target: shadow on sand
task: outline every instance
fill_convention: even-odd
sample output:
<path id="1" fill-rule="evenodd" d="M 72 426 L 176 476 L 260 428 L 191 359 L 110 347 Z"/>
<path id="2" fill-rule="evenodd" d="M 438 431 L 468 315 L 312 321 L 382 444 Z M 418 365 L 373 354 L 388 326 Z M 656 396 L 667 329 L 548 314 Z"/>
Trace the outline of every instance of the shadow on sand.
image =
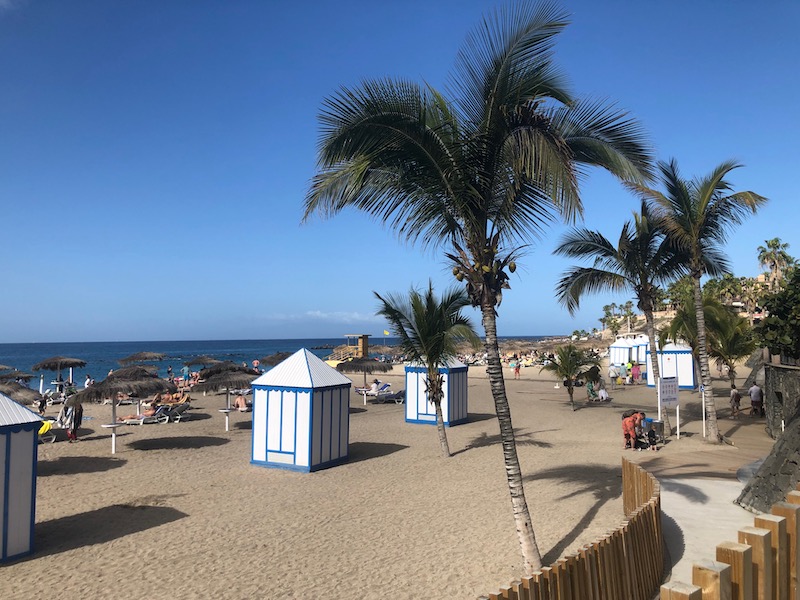
<path id="1" fill-rule="evenodd" d="M 515 429 L 514 433 L 517 445 L 522 446 L 532 446 L 544 448 L 548 448 L 553 447 L 551 443 L 538 440 L 531 438 L 534 434 L 559 430 L 555 429 L 530 432 L 526 432 L 525 429 Z M 501 443 L 501 438 L 500 434 L 490 435 L 484 432 L 474 438 L 463 449 L 450 453 L 454 456 L 472 449 L 486 447 L 496 445 Z M 473 415 L 469 415 L 471 421 Z"/>
<path id="2" fill-rule="evenodd" d="M 360 442 L 351 442 L 349 446 L 349 457 L 347 461 L 350 464 L 381 457 L 389 455 L 409 447 L 405 445 L 390 443 Z"/>
<path id="3" fill-rule="evenodd" d="M 84 473 L 103 472 L 123 466 L 127 460 L 108 457 L 95 457 L 77 456 L 65 457 L 63 456 L 58 458 L 50 460 L 39 460 L 37 468 L 37 476 L 42 477 L 57 475 Z"/>
<path id="4" fill-rule="evenodd" d="M 20 562 L 58 554 L 86 546 L 104 543 L 168 523 L 189 516 L 173 508 L 165 506 L 124 504 L 105 507 L 91 511 L 80 513 L 35 524 L 35 548 L 38 549 L 33 555 L 23 558 Z"/>
<path id="5" fill-rule="evenodd" d="M 538 481 L 545 479 L 551 479 L 561 481 L 570 487 L 578 486 L 575 490 L 557 500 L 584 494 L 591 494 L 594 498 L 594 503 L 585 514 L 561 540 L 543 556 L 543 564 L 550 564 L 560 557 L 575 541 L 591 523 L 602 506 L 608 502 L 621 497 L 621 471 L 618 467 L 614 468 L 597 465 L 566 465 L 529 474 L 523 478 L 525 482 Z"/>
<path id="6" fill-rule="evenodd" d="M 161 450 L 184 449 L 197 449 L 205 447 L 220 446 L 230 442 L 230 440 L 224 438 L 205 436 L 197 436 L 195 437 L 168 437 L 136 440 L 129 443 L 129 447 L 136 450 Z"/>

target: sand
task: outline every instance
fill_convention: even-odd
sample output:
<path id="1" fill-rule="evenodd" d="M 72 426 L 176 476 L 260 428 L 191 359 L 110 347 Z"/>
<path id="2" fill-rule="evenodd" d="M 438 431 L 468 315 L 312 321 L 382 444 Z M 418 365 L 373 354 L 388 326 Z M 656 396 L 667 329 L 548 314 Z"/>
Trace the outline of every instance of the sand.
<path id="1" fill-rule="evenodd" d="M 484 369 L 474 366 L 469 375 L 470 422 L 447 430 L 453 458 L 440 457 L 435 427 L 404 423 L 402 405 L 363 403 L 361 396 L 351 395 L 350 461 L 312 475 L 250 465 L 251 414 L 231 413 L 231 432 L 224 431 L 224 396 L 195 394 L 189 421 L 121 428 L 116 455 L 111 456 L 109 433 L 99 425 L 109 421 L 110 406 L 86 405 L 82 441 L 40 445 L 36 524 L 36 553 L 0 569 L 0 586 L 4 598 L 24 598 L 52 592 L 62 596 L 137 598 L 415 598 L 468 599 L 499 588 L 521 574 L 521 563 L 504 472 L 497 422 Z M 566 390 L 535 367 L 523 369 L 520 381 L 507 369 L 507 389 L 534 527 L 546 564 L 618 526 L 622 519 L 620 462 L 623 454 L 641 459 L 648 454 L 622 451 L 620 413 L 633 406 L 654 412 L 655 392 L 642 385 L 612 392 L 613 403 L 586 405 L 583 387 L 575 391 L 579 410 L 571 412 Z M 380 377 L 395 389 L 404 388 L 402 366 Z M 647 460 L 665 460 L 681 450 L 680 444 L 670 444 Z"/>

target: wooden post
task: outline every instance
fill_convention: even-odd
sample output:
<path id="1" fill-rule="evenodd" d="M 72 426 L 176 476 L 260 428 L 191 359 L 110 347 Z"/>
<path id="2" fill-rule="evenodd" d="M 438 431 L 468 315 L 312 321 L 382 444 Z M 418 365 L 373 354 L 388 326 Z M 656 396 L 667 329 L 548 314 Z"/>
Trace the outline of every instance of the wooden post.
<path id="1" fill-rule="evenodd" d="M 798 584 L 798 552 L 800 549 L 800 506 L 784 502 L 774 504 L 770 512 L 774 515 L 781 516 L 786 518 L 787 541 L 787 549 L 788 588 L 788 598 L 791 600 L 800 600 Z"/>
<path id="2" fill-rule="evenodd" d="M 786 519 L 777 515 L 763 514 L 754 518 L 754 527 L 766 529 L 771 532 L 772 556 L 772 579 L 775 600 L 788 600 L 788 573 L 786 529 Z"/>
<path id="3" fill-rule="evenodd" d="M 725 563 L 731 566 L 731 600 L 753 600 L 752 554 L 751 546 L 734 542 L 723 542 L 716 547 L 716 558 L 718 562 Z"/>
<path id="4" fill-rule="evenodd" d="M 749 545 L 752 549 L 752 559 L 753 597 L 757 600 L 773 600 L 774 594 L 772 578 L 773 564 L 772 535 L 769 530 L 755 527 L 744 527 L 738 531 L 738 542 Z"/>
<path id="5" fill-rule="evenodd" d="M 727 564 L 709 560 L 701 560 L 693 565 L 692 581 L 694 585 L 702 588 L 702 598 L 710 600 L 731 600 L 731 567 Z"/>
<path id="6" fill-rule="evenodd" d="M 661 586 L 660 591 L 660 600 L 703 600 L 702 589 L 696 585 L 686 584 L 679 582 L 669 582 Z"/>

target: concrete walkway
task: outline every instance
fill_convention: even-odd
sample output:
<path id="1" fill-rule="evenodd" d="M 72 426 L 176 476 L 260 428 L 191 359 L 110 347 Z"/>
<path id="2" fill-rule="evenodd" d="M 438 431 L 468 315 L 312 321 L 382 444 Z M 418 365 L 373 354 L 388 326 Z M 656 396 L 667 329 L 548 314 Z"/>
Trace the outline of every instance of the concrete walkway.
<path id="1" fill-rule="evenodd" d="M 670 579 L 687 583 L 692 583 L 692 565 L 700 559 L 714 559 L 716 546 L 723 541 L 736 541 L 738 529 L 744 526 L 752 526 L 754 514 L 733 503 L 761 460 L 770 452 L 774 441 L 765 433 L 764 418 L 754 419 L 746 416 L 736 420 L 719 418 L 720 430 L 732 445 L 707 444 L 702 438 L 702 421 L 692 419 L 682 426 L 681 439 L 670 439 L 668 451 L 630 453 L 628 458 L 640 464 L 659 479 L 662 486 L 662 524 L 672 570 Z"/>

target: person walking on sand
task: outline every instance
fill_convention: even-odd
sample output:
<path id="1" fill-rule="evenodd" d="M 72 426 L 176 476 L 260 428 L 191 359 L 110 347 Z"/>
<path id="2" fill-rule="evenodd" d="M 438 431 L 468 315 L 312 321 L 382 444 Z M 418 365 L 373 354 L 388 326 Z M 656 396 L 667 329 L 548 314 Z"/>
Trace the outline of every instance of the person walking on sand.
<path id="1" fill-rule="evenodd" d="M 765 415 L 763 403 L 763 390 L 759 387 L 757 383 L 754 383 L 752 387 L 748 391 L 751 401 L 751 411 L 750 416 L 752 417 Z"/>
<path id="2" fill-rule="evenodd" d="M 731 385 L 730 399 L 731 411 L 731 418 L 734 419 L 739 417 L 741 396 L 734 382 Z"/>
<path id="3" fill-rule="evenodd" d="M 514 375 L 514 379 L 520 379 L 520 364 L 519 359 L 515 364 L 513 369 Z"/>

